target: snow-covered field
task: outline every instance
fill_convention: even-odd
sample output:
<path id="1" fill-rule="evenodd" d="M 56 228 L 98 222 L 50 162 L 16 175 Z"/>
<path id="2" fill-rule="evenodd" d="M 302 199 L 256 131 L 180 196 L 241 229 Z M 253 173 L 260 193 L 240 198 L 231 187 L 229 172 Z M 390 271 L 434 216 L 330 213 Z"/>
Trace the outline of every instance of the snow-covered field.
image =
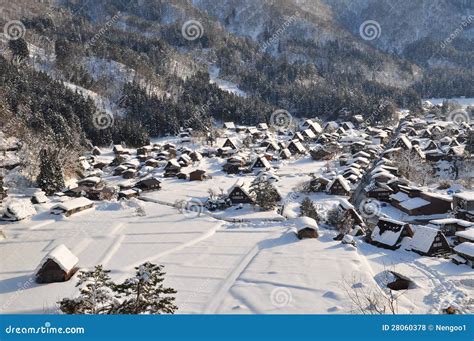
<path id="1" fill-rule="evenodd" d="M 0 300 L 3 313 L 32 313 L 57 312 L 56 302 L 62 298 L 74 296 L 77 292 L 74 278 L 67 282 L 42 285 L 34 283 L 33 274 L 43 256 L 57 245 L 63 243 L 78 257 L 80 268 L 91 268 L 99 263 L 112 270 L 112 278 L 122 280 L 132 275 L 134 266 L 149 261 L 165 265 L 166 284 L 176 288 L 179 313 L 351 313 L 352 307 L 346 291 L 347 286 L 362 286 L 379 290 L 376 279 L 388 267 L 412 278 L 418 286 L 406 292 L 399 301 L 401 313 L 438 313 L 440 309 L 453 304 L 469 311 L 468 299 L 474 294 L 474 281 L 471 269 L 465 266 L 456 266 L 447 259 L 427 258 L 404 250 L 390 251 L 374 247 L 359 240 L 357 248 L 334 241 L 335 231 L 321 228 L 319 239 L 297 240 L 291 221 L 271 222 L 253 219 L 246 223 L 235 224 L 203 215 L 197 216 L 192 213 L 181 214 L 177 209 L 156 203 L 133 200 L 129 202 L 97 204 L 94 208 L 67 218 L 52 217 L 47 210 L 51 204 L 43 204 L 40 209 L 44 211 L 28 221 L 2 225 L 7 238 L 0 242 L 2 261 L 0 265 Z M 175 184 L 177 198 L 189 190 L 189 183 Z M 315 195 L 318 202 L 337 202 L 337 197 Z M 146 215 L 140 217 L 135 210 L 139 205 L 145 209 Z M 167 198 L 165 194 L 163 200 L 172 201 L 174 197 Z"/>

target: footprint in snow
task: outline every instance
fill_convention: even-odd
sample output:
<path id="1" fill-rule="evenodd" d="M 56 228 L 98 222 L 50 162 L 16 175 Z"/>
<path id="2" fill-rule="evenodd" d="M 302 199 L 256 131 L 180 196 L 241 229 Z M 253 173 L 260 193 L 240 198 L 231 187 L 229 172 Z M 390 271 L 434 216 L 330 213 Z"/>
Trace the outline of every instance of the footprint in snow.
<path id="1" fill-rule="evenodd" d="M 337 300 L 340 300 L 340 296 L 334 292 L 333 291 L 330 291 L 326 292 L 323 296 L 323 297 Z"/>
<path id="2" fill-rule="evenodd" d="M 365 287 L 365 284 L 364 284 L 360 282 L 358 283 L 354 283 L 352 286 L 352 288 L 356 289 Z"/>

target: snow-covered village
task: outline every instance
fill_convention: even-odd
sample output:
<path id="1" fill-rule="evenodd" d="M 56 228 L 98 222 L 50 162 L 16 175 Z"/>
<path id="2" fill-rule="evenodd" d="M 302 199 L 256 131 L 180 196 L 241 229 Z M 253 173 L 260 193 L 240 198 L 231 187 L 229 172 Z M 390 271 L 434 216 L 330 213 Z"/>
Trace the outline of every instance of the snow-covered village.
<path id="1" fill-rule="evenodd" d="M 221 1 L 130 1 L 106 0 L 91 4 L 87 0 L 33 1 L 34 5 L 19 0 L 20 5 L 2 3 L 0 47 L 0 314 L 474 314 L 474 89 L 472 73 L 472 31 L 464 24 L 454 38 L 448 34 L 458 26 L 432 28 L 430 12 L 453 13 L 452 22 L 472 9 L 439 1 L 439 8 L 384 11 L 373 1 L 356 1 L 349 10 L 345 1 Z M 390 29 L 402 17 L 419 33 Z M 367 23 L 379 31 L 373 39 L 362 25 Z M 351 11 L 375 17 L 360 21 Z M 438 51 L 429 38 L 447 45 Z M 355 24 L 347 25 L 348 15 Z"/>
<path id="2" fill-rule="evenodd" d="M 177 290 L 176 304 L 180 313 L 351 313 L 363 308 L 351 300 L 356 295 L 377 300 L 375 309 L 395 309 L 395 313 L 472 313 L 474 250 L 474 192 L 472 188 L 472 167 L 473 129 L 463 119 L 464 109 L 457 110 L 455 121 L 444 120 L 431 112 L 441 112 L 443 107 L 426 101 L 421 113 L 399 112 L 400 120 L 397 126 L 373 126 L 361 117 L 341 122 L 319 122 L 314 118 L 295 123 L 287 112 L 277 112 L 272 123 L 244 127 L 228 121 L 212 130 L 213 136 L 195 136 L 192 129 L 183 128 L 178 136 L 170 136 L 138 148 L 116 145 L 105 148 L 94 147 L 78 160 L 82 168 L 80 178 L 68 181 L 64 190 L 48 195 L 39 189 L 29 188 L 21 192 L 3 187 L 2 196 L 3 214 L 1 250 L 6 257 L 1 270 L 3 310 L 11 312 L 32 313 L 55 312 L 58 300 L 75 295 L 76 272 L 82 268 L 90 269 L 97 265 L 109 269 L 112 278 L 121 279 L 133 275 L 134 267 L 144 262 L 157 262 L 164 265 L 167 285 Z M 16 141 L 3 138 L 1 147 L 12 167 L 15 163 Z M 45 181 L 55 182 L 55 173 L 45 175 Z M 12 301 L 8 298 L 20 288 L 26 286 Z M 14 167 L 5 177 L 16 176 Z"/>

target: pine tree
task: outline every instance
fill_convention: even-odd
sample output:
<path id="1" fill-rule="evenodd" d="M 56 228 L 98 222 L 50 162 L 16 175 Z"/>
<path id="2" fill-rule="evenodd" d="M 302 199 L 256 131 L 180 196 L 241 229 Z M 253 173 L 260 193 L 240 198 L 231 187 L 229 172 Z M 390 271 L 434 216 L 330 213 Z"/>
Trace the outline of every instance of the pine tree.
<path id="1" fill-rule="evenodd" d="M 37 178 L 37 184 L 47 195 L 51 195 L 58 191 L 62 190 L 65 186 L 64 181 L 62 167 L 59 161 L 57 153 L 53 151 L 42 150 L 40 154 L 41 165 L 40 166 L 40 172 Z"/>
<path id="2" fill-rule="evenodd" d="M 270 210 L 274 208 L 277 204 L 280 199 L 280 195 L 274 186 L 267 180 L 262 178 L 263 179 L 256 179 L 250 187 L 250 194 L 254 199 L 256 203 L 260 207 L 265 210 Z"/>
<path id="3" fill-rule="evenodd" d="M 354 228 L 355 222 L 352 216 L 349 211 L 343 210 L 337 207 L 335 207 L 327 212 L 327 216 L 326 220 L 327 224 L 334 226 L 341 234 L 346 234 L 350 232 Z"/>
<path id="4" fill-rule="evenodd" d="M 173 314 L 178 308 L 173 303 L 175 299 L 173 296 L 168 296 L 177 293 L 173 288 L 167 288 L 163 286 L 165 272 L 162 272 L 163 266 L 147 262 L 135 268 L 136 276 L 128 279 L 116 287 L 117 297 L 122 303 L 116 307 L 114 313 L 121 314 Z"/>
<path id="5" fill-rule="evenodd" d="M 300 206 L 300 210 L 301 216 L 304 216 L 312 218 L 316 220 L 317 221 L 319 220 L 319 216 L 317 210 L 317 209 L 312 200 L 308 197 L 306 197 L 302 202 Z"/>
<path id="6" fill-rule="evenodd" d="M 58 302 L 60 306 L 60 310 L 64 313 L 69 314 L 107 314 L 111 311 L 114 299 L 113 294 L 113 289 L 114 285 L 109 276 L 110 270 L 104 270 L 102 265 L 97 265 L 93 271 L 81 272 L 78 276 L 79 280 L 75 287 L 81 287 L 79 297 L 72 299 L 66 298 Z"/>
<path id="7" fill-rule="evenodd" d="M 18 38 L 20 39 L 13 40 L 9 40 L 8 44 L 10 49 L 12 53 L 13 59 L 14 59 L 20 62 L 24 60 L 26 58 L 28 58 L 29 54 L 28 46 L 26 42 L 23 38 Z"/>

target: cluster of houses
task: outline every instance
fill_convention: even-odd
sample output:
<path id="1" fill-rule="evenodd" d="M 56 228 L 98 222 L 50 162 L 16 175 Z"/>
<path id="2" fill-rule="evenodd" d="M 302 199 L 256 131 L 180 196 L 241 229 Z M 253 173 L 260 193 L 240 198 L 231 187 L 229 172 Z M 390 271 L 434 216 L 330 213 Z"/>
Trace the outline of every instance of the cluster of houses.
<path id="1" fill-rule="evenodd" d="M 395 156 L 406 151 L 435 168 L 439 161 L 456 162 L 472 154 L 473 128 L 468 124 L 453 125 L 427 116 L 423 119 L 413 116 L 405 116 L 398 127 L 372 126 L 356 115 L 351 121 L 321 123 L 311 119 L 303 120 L 296 131 L 275 131 L 263 123 L 253 126 L 237 126 L 232 122 L 225 122 L 222 131 L 223 137 L 219 146 L 201 146 L 197 150 L 189 148 L 190 132 L 186 131 L 180 132 L 181 143 L 156 143 L 132 150 L 120 145 L 113 146 L 114 160 L 105 162 L 100 148 L 94 147 L 89 156 L 81 159 L 85 174 L 75 187 L 68 188 L 56 195 L 71 198 L 52 206 L 51 213 L 67 216 L 92 207 L 94 200 L 127 199 L 139 196 L 143 192 L 160 190 L 165 177 L 189 181 L 203 181 L 210 178 L 205 169 L 195 169 L 202 159 L 218 157 L 224 160 L 222 169 L 226 174 L 254 175 L 254 181 L 264 178 L 273 184 L 279 181 L 276 170 L 280 167 L 282 160 L 307 158 L 327 164 L 326 171 L 312 176 L 308 190 L 346 197 L 340 200 L 339 209 L 350 216 L 354 224 L 347 237 L 341 234 L 340 239 L 352 244 L 352 237 L 364 235 L 369 242 L 377 246 L 390 249 L 405 248 L 426 256 L 451 255 L 455 263 L 473 265 L 474 196 L 472 192 L 463 192 L 447 194 L 417 186 L 401 176 Z M 350 203 L 355 195 L 375 199 L 383 205 L 390 205 L 411 218 L 409 222 L 395 220 L 382 215 L 370 227 L 354 206 Z M 208 210 L 224 209 L 232 205 L 255 204 L 254 199 L 250 193 L 250 184 L 238 180 L 227 192 L 208 200 Z M 307 220 L 300 220 L 297 230 L 300 238 L 317 237 L 317 223 Z M 0 179 L 0 200 L 7 194 Z M 45 198 L 38 194 L 35 204 L 44 202 Z"/>
<path id="2" fill-rule="evenodd" d="M 473 241 L 474 229 L 474 191 L 464 191 L 445 194 L 429 190 L 412 184 L 398 173 L 398 168 L 394 160 L 397 153 L 406 152 L 436 169 L 437 162 L 442 161 L 452 162 L 472 158 L 471 149 L 472 128 L 467 122 L 456 125 L 448 122 L 438 121 L 428 117 L 424 119 L 408 116 L 400 125 L 398 135 L 394 136 L 393 143 L 385 150 L 368 175 L 368 182 L 363 191 L 365 197 L 376 199 L 384 205 L 389 204 L 407 215 L 414 224 L 396 220 L 381 216 L 372 231 L 367 237 L 368 241 L 375 245 L 390 249 L 404 248 L 428 256 L 448 256 L 457 264 L 467 264 L 473 267 L 474 247 Z"/>

